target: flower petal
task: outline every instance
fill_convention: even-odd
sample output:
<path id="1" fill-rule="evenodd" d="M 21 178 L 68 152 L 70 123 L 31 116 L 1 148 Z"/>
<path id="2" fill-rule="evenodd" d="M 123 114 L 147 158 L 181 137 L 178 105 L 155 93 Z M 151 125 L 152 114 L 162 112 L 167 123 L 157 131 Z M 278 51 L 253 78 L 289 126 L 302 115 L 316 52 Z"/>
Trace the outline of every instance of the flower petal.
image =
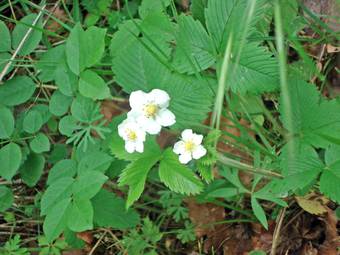
<path id="1" fill-rule="evenodd" d="M 130 94 L 129 101 L 130 107 L 133 109 L 141 109 L 146 101 L 146 96 L 147 94 L 140 90 L 136 90 L 138 91 L 135 91 Z"/>
<path id="2" fill-rule="evenodd" d="M 203 139 L 203 135 L 194 134 L 193 137 L 193 141 L 196 145 L 200 145 L 201 144 Z"/>
<path id="3" fill-rule="evenodd" d="M 192 153 L 194 159 L 198 159 L 204 156 L 207 152 L 207 151 L 202 145 L 198 145 Z"/>
<path id="4" fill-rule="evenodd" d="M 193 138 L 193 133 L 192 129 L 185 129 L 182 133 L 181 135 L 183 140 L 185 141 L 190 140 Z"/>
<path id="5" fill-rule="evenodd" d="M 119 136 L 123 138 L 125 141 L 126 135 L 126 131 L 125 133 L 126 125 L 126 120 L 123 121 L 123 122 L 118 125 L 118 132 Z"/>
<path id="6" fill-rule="evenodd" d="M 185 143 L 183 141 L 179 141 L 177 142 L 176 142 L 173 148 L 174 153 L 179 154 L 183 154 L 185 151 Z"/>
<path id="7" fill-rule="evenodd" d="M 184 153 L 179 156 L 179 161 L 183 164 L 187 164 L 191 159 L 192 161 L 192 158 L 191 153 L 187 152 L 185 153 Z"/>
<path id="8" fill-rule="evenodd" d="M 176 121 L 175 116 L 171 111 L 167 109 L 163 109 L 158 113 L 156 117 L 156 121 L 161 125 L 166 127 L 175 124 Z"/>
<path id="9" fill-rule="evenodd" d="M 145 116 L 141 116 L 138 118 L 138 122 L 142 129 L 143 128 L 147 133 L 152 134 L 158 134 L 161 130 L 161 125 L 154 120 L 155 119 L 144 117 Z"/>
<path id="10" fill-rule="evenodd" d="M 137 152 L 142 153 L 144 150 L 144 146 L 143 142 L 136 142 L 135 145 L 135 149 Z"/>
<path id="11" fill-rule="evenodd" d="M 162 90 L 158 89 L 153 89 L 149 94 L 149 99 L 153 101 L 161 108 L 165 108 L 169 106 L 170 97 L 168 93 Z"/>
<path id="12" fill-rule="evenodd" d="M 135 143 L 133 142 L 127 141 L 125 144 L 125 150 L 129 153 L 133 153 L 135 150 Z"/>

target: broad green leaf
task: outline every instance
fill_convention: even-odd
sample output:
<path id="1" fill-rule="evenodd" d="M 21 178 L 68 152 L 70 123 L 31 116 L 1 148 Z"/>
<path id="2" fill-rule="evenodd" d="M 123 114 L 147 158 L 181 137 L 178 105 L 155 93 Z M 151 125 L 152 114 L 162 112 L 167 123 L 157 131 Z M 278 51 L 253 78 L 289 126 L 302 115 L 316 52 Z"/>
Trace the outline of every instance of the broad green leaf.
<path id="1" fill-rule="evenodd" d="M 141 18 L 145 18 L 148 14 L 158 12 L 166 11 L 166 6 L 167 8 L 170 4 L 170 0 L 160 0 L 156 1 L 152 0 L 143 0 L 139 8 L 139 14 Z"/>
<path id="2" fill-rule="evenodd" d="M 34 152 L 40 154 L 38 153 L 46 152 L 50 150 L 50 142 L 48 138 L 45 134 L 41 133 L 38 133 L 35 138 L 30 142 L 30 147 L 32 150 Z"/>
<path id="3" fill-rule="evenodd" d="M 55 91 L 52 96 L 50 100 L 49 107 L 50 112 L 56 116 L 61 116 L 67 113 L 68 110 L 72 102 L 72 97 L 67 96 L 58 91 Z"/>
<path id="4" fill-rule="evenodd" d="M 340 163 L 338 160 L 337 162 L 325 168 L 322 173 L 320 180 L 320 191 L 326 196 L 338 203 L 340 203 L 340 184 L 339 186 L 340 180 Z"/>
<path id="5" fill-rule="evenodd" d="M 88 123 L 92 121 L 93 120 L 93 116 L 99 113 L 99 105 L 94 102 L 90 99 L 79 95 L 73 100 L 71 107 L 71 111 L 72 115 L 73 116 L 78 120 L 82 122 Z"/>
<path id="6" fill-rule="evenodd" d="M 65 177 L 69 177 L 73 178 L 76 173 L 77 164 L 75 160 L 71 159 L 65 159 L 58 162 L 50 169 L 47 181 L 47 185 L 50 185 L 57 181 L 59 179 Z"/>
<path id="7" fill-rule="evenodd" d="M 208 0 L 193 0 L 191 1 L 190 10 L 192 14 L 194 16 L 192 17 L 198 20 L 203 24 L 205 24 L 205 19 L 204 12 L 207 5 Z"/>
<path id="8" fill-rule="evenodd" d="M 336 144 L 332 144 L 329 148 L 328 147 L 325 153 L 325 159 L 326 165 L 330 166 L 331 165 L 335 163 L 340 160 L 339 156 L 340 154 L 340 145 Z"/>
<path id="9" fill-rule="evenodd" d="M 7 52 L 11 50 L 11 39 L 9 30 L 6 25 L 3 21 L 0 21 L 0 39 L 1 37 L 0 44 L 0 52 Z"/>
<path id="10" fill-rule="evenodd" d="M 90 199 L 96 195 L 99 191 L 108 178 L 103 174 L 101 172 L 93 171 L 88 171 L 83 173 L 76 179 L 76 180 L 73 185 L 73 193 L 74 197 L 81 200 L 86 199 Z"/>
<path id="11" fill-rule="evenodd" d="M 106 31 L 106 29 L 102 29 L 97 27 L 91 27 L 84 31 L 79 23 L 77 23 L 72 30 L 67 40 L 66 45 L 66 50 L 67 62 L 70 68 L 74 73 L 78 75 L 87 67 L 89 67 L 99 62 L 104 52 L 105 42 L 104 42 Z"/>
<path id="12" fill-rule="evenodd" d="M 6 82 L 4 84 L 0 86 L 0 100 L 2 104 L 9 106 L 13 106 L 21 104 L 25 102 L 30 99 L 34 92 L 36 87 L 34 83 L 29 77 L 25 76 L 17 76 Z"/>
<path id="13" fill-rule="evenodd" d="M 25 132 L 30 133 L 34 133 L 38 131 L 40 131 L 39 130 L 43 124 L 43 121 L 42 116 L 40 112 L 36 110 L 30 110 L 25 116 L 23 122 L 23 128 Z"/>
<path id="14" fill-rule="evenodd" d="M 146 179 L 148 174 L 152 167 L 156 164 L 160 157 L 160 155 L 148 155 L 150 156 L 140 158 L 133 162 L 128 165 L 123 171 L 120 176 L 119 181 L 119 185 L 122 186 L 126 185 L 129 186 L 128 199 L 127 197 L 126 206 L 127 208 L 131 206 L 141 195 L 144 189 Z"/>
<path id="15" fill-rule="evenodd" d="M 43 228 L 47 241 L 51 243 L 53 241 L 65 230 L 67 223 L 67 219 L 69 214 L 69 210 L 71 199 L 69 198 L 64 198 L 64 199 L 56 201 L 54 202 L 56 202 L 53 206 L 50 211 L 47 215 L 44 221 Z"/>
<path id="16" fill-rule="evenodd" d="M 140 219 L 138 214 L 135 210 L 131 209 L 125 210 L 125 201 L 121 198 L 117 197 L 115 194 L 104 189 L 102 189 L 96 196 L 91 199 L 94 209 L 94 217 L 93 219 L 95 224 L 101 227 L 110 227 L 121 230 L 135 227 L 139 223 Z"/>
<path id="17" fill-rule="evenodd" d="M 44 104 L 38 104 L 34 105 L 31 109 L 32 110 L 38 111 L 41 115 L 43 124 L 47 123 L 52 116 L 49 110 L 49 109 L 48 105 Z"/>
<path id="18" fill-rule="evenodd" d="M 78 170 L 78 174 L 82 174 L 91 171 L 91 172 L 96 171 L 104 173 L 109 167 L 112 161 L 112 157 L 107 154 L 103 152 L 96 151 L 90 153 L 83 157 L 79 160 Z"/>
<path id="19" fill-rule="evenodd" d="M 253 195 L 251 198 L 251 203 L 252 209 L 257 219 L 258 219 L 265 229 L 268 229 L 268 224 L 267 220 L 266 215 L 263 209 L 257 200 Z"/>
<path id="20" fill-rule="evenodd" d="M 214 191 L 208 193 L 209 198 L 210 197 L 225 198 L 229 198 L 237 195 L 241 193 L 240 192 L 237 188 L 218 188 L 220 189 L 212 190 Z"/>
<path id="21" fill-rule="evenodd" d="M 67 96 L 73 96 L 77 90 L 78 84 L 78 76 L 73 73 L 66 64 L 65 64 L 64 68 L 59 68 L 56 70 L 55 77 L 56 84 L 57 84 L 60 91 L 62 93 Z"/>
<path id="22" fill-rule="evenodd" d="M 11 54 L 7 52 L 0 52 L 0 70 L 4 70 L 5 67 L 9 61 L 11 57 Z M 13 70 L 14 66 L 12 65 L 10 65 L 10 66 L 6 72 L 6 74 L 7 74 Z"/>
<path id="23" fill-rule="evenodd" d="M 17 24 L 12 33 L 12 47 L 13 49 L 17 49 L 17 48 L 24 37 L 27 31 L 29 30 L 37 16 L 37 14 L 29 14 L 21 19 L 19 24 Z M 22 56 L 30 54 L 38 45 L 42 37 L 42 22 L 40 18 L 38 22 L 35 26 L 34 26 L 32 31 L 26 40 L 18 54 L 18 55 Z"/>
<path id="24" fill-rule="evenodd" d="M 70 197 L 72 193 L 72 186 L 74 182 L 74 179 L 70 177 L 63 177 L 53 182 L 47 189 L 43 195 L 41 201 L 41 215 L 45 215 L 49 213 L 54 206 L 59 201 L 61 201 Z"/>
<path id="25" fill-rule="evenodd" d="M 0 139 L 9 139 L 12 134 L 14 130 L 14 118 L 12 113 L 11 110 L 6 107 L 0 105 Z"/>
<path id="26" fill-rule="evenodd" d="M 176 68 L 182 73 L 187 73 L 191 74 L 207 69 L 215 63 L 215 58 L 214 54 L 213 43 L 202 25 L 199 21 L 196 21 L 190 16 L 181 15 L 178 20 L 179 25 L 176 43 L 176 51 L 174 57 L 174 63 Z"/>
<path id="27" fill-rule="evenodd" d="M 79 91 L 83 96 L 97 100 L 106 99 L 111 97 L 110 91 L 104 80 L 96 73 L 90 70 L 86 70 L 80 74 L 79 87 Z"/>
<path id="28" fill-rule="evenodd" d="M 1 185 L 0 188 L 0 212 L 3 212 L 9 208 L 10 208 L 14 201 L 14 197 L 11 189 L 5 186 Z"/>
<path id="29" fill-rule="evenodd" d="M 71 204 L 69 209 L 68 216 L 67 227 L 71 230 L 75 232 L 81 232 L 87 230 L 89 230 L 93 228 L 93 208 L 90 200 L 85 199 L 85 200 L 74 199 Z"/>
<path id="30" fill-rule="evenodd" d="M 19 171 L 22 179 L 24 183 L 30 187 L 34 187 L 36 185 L 40 178 L 43 172 L 45 163 L 45 158 L 41 155 L 32 153 L 28 155 L 28 156 L 24 163 L 21 167 Z"/>
<path id="31" fill-rule="evenodd" d="M 168 187 L 172 190 L 179 193 L 189 195 L 196 194 L 200 193 L 203 189 L 203 185 L 200 179 L 195 175 L 193 171 L 184 165 L 179 162 L 178 157 L 171 149 L 167 149 L 164 153 L 159 167 L 159 176 L 161 181 Z"/>
<path id="32" fill-rule="evenodd" d="M 20 148 L 17 144 L 13 143 L 9 143 L 0 149 L 0 163 L 1 161 L 0 176 L 1 176 L 7 180 L 11 180 L 12 178 L 16 173 L 20 166 L 22 157 L 22 153 Z"/>
<path id="33" fill-rule="evenodd" d="M 73 116 L 67 115 L 68 116 L 64 116 L 59 122 L 59 132 L 64 135 L 69 136 L 71 136 L 74 131 L 78 129 L 78 126 L 77 121 Z"/>

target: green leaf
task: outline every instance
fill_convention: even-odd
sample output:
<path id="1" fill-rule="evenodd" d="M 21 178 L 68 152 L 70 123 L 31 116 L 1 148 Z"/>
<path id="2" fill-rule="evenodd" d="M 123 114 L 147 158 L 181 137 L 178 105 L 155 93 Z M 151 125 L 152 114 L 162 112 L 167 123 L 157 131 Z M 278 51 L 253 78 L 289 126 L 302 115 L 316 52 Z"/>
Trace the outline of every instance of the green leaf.
<path id="1" fill-rule="evenodd" d="M 25 132 L 30 133 L 36 133 L 41 127 L 43 125 L 43 121 L 42 116 L 40 112 L 36 110 L 30 110 L 25 116 L 23 122 L 23 128 Z"/>
<path id="2" fill-rule="evenodd" d="M 44 221 L 43 228 L 45 235 L 46 235 L 47 241 L 51 243 L 52 241 L 59 237 L 60 234 L 65 230 L 67 223 L 68 213 L 70 205 L 71 199 L 69 198 L 64 198 L 64 199 L 56 201 L 56 204 L 53 204 L 53 206 L 49 213 L 47 215 Z"/>
<path id="3" fill-rule="evenodd" d="M 70 207 L 68 214 L 68 218 L 67 225 L 69 229 L 75 232 L 80 232 L 94 228 L 93 227 L 93 209 L 92 205 L 90 201 L 85 199 L 81 200 L 77 199 L 74 199 Z"/>
<path id="4" fill-rule="evenodd" d="M 21 19 L 19 24 L 17 24 L 12 33 L 12 47 L 13 49 L 17 49 L 20 43 L 24 37 L 27 31 L 29 30 L 37 16 L 37 14 L 29 14 Z M 42 37 L 42 22 L 40 18 L 39 20 L 26 40 L 21 49 L 18 53 L 18 55 L 22 56 L 30 54 L 38 45 Z"/>
<path id="5" fill-rule="evenodd" d="M 210 197 L 225 198 L 229 198 L 240 194 L 240 191 L 236 188 L 218 188 L 220 189 L 213 190 L 213 191 L 208 193 L 209 198 Z"/>
<path id="6" fill-rule="evenodd" d="M 60 92 L 67 96 L 73 96 L 77 90 L 78 84 L 78 76 L 73 73 L 66 64 L 63 68 L 59 68 L 56 70 L 56 74 L 55 81 L 59 88 Z"/>
<path id="7" fill-rule="evenodd" d="M 72 102 L 72 97 L 67 96 L 58 91 L 55 91 L 52 96 L 50 100 L 49 107 L 50 112 L 56 116 L 61 116 L 67 113 L 70 106 Z"/>
<path id="8" fill-rule="evenodd" d="M 191 195 L 200 193 L 203 189 L 203 185 L 199 178 L 194 174 L 192 170 L 187 167 L 179 162 L 178 157 L 171 149 L 167 149 L 164 153 L 159 167 L 159 176 L 161 181 L 168 187 L 173 191 L 178 192 L 182 194 Z"/>
<path id="9" fill-rule="evenodd" d="M 5 211 L 9 208 L 10 208 L 14 201 L 14 197 L 12 191 L 12 190 L 7 187 L 2 185 L 1 187 L 0 185 L 0 212 L 4 212 Z"/>
<path id="10" fill-rule="evenodd" d="M 77 121 L 73 116 L 67 115 L 68 116 L 64 116 L 59 122 L 59 132 L 62 134 L 70 137 L 73 133 L 73 132 L 79 128 L 77 122 Z"/>
<path id="11" fill-rule="evenodd" d="M 67 62 L 70 68 L 75 74 L 79 75 L 86 67 L 90 67 L 99 62 L 104 52 L 105 42 L 104 42 L 106 31 L 106 29 L 102 29 L 97 27 L 91 27 L 85 31 L 81 27 L 80 23 L 77 23 L 71 32 L 66 42 L 66 50 Z"/>
<path id="12" fill-rule="evenodd" d="M 190 5 L 190 10 L 193 16 L 193 18 L 197 19 L 203 24 L 205 24 L 205 20 L 204 11 L 207 6 L 207 0 L 192 0 L 191 7 Z"/>
<path id="13" fill-rule="evenodd" d="M 99 113 L 99 108 L 97 104 L 90 99 L 79 95 L 73 100 L 71 107 L 71 112 L 74 117 L 78 120 L 87 123 L 91 122 L 93 120 L 93 116 Z"/>
<path id="14" fill-rule="evenodd" d="M 239 63 L 235 63 L 233 58 L 232 61 L 231 70 L 233 70 L 232 74 L 229 78 L 228 83 L 230 83 L 231 89 L 236 93 L 240 93 L 244 94 L 248 92 L 254 94 L 259 94 L 263 92 L 267 92 L 279 89 L 279 76 L 278 72 L 279 68 L 276 59 L 272 57 L 270 53 L 263 47 L 259 46 L 255 43 L 247 43 L 242 49 L 240 57 Z"/>
<path id="15" fill-rule="evenodd" d="M 72 186 L 74 182 L 74 179 L 70 177 L 63 177 L 53 182 L 47 189 L 43 195 L 41 201 L 41 215 L 45 215 L 49 213 L 55 204 L 62 200 L 70 197 L 72 193 Z"/>
<path id="16" fill-rule="evenodd" d="M 268 224 L 267 219 L 265 213 L 263 209 L 257 200 L 253 195 L 251 198 L 251 203 L 252 209 L 257 219 L 258 219 L 265 229 L 268 229 Z"/>
<path id="17" fill-rule="evenodd" d="M 9 106 L 13 106 L 21 104 L 25 102 L 30 99 L 34 92 L 36 87 L 34 83 L 29 77 L 25 76 L 17 76 L 6 82 L 4 84 L 0 86 L 0 100 L 2 104 Z"/>
<path id="18" fill-rule="evenodd" d="M 335 163 L 340 160 L 339 156 L 340 154 L 340 145 L 334 144 L 328 147 L 325 153 L 325 161 L 328 166 L 329 166 Z"/>
<path id="19" fill-rule="evenodd" d="M 82 174 L 91 171 L 96 171 L 104 173 L 109 167 L 112 161 L 112 157 L 107 154 L 103 152 L 96 151 L 88 154 L 80 159 L 78 167 L 78 174 Z"/>
<path id="20" fill-rule="evenodd" d="M 127 210 L 125 208 L 125 201 L 121 198 L 117 197 L 115 194 L 104 189 L 102 189 L 96 196 L 91 199 L 94 209 L 94 220 L 95 224 L 101 227 L 110 227 L 122 230 L 135 227 L 139 223 L 140 219 L 137 212 L 131 208 Z"/>
<path id="21" fill-rule="evenodd" d="M 59 179 L 65 177 L 69 177 L 73 178 L 76 173 L 77 164 L 75 160 L 69 159 L 65 159 L 58 162 L 50 169 L 47 181 L 47 185 L 50 185 L 57 181 Z"/>
<path id="22" fill-rule="evenodd" d="M 7 180 L 11 180 L 12 178 L 16 173 L 20 166 L 22 157 L 22 153 L 20 148 L 17 144 L 13 143 L 9 143 L 0 149 L 0 160 L 1 164 L 0 175 Z"/>
<path id="23" fill-rule="evenodd" d="M 0 44 L 0 52 L 7 52 L 11 50 L 11 39 L 9 30 L 6 25 L 3 21 L 0 21 L 0 39 L 1 37 Z"/>
<path id="24" fill-rule="evenodd" d="M 11 56 L 12 55 L 7 52 L 0 52 L 0 70 L 4 70 L 5 67 L 9 61 L 11 57 Z M 14 67 L 13 65 L 9 65 L 11 66 L 7 69 L 6 74 L 10 73 L 13 69 Z"/>
<path id="25" fill-rule="evenodd" d="M 328 167 L 326 167 L 322 173 L 320 180 L 320 191 L 326 196 L 338 203 L 340 203 L 340 184 L 339 186 L 340 180 L 340 162 L 338 161 L 334 163 Z"/>
<path id="26" fill-rule="evenodd" d="M 95 196 L 99 191 L 108 178 L 103 174 L 101 172 L 93 171 L 89 171 L 81 174 L 76 180 L 73 185 L 73 193 L 74 197 L 81 200 L 85 199 L 89 199 Z"/>
<path id="27" fill-rule="evenodd" d="M 139 8 L 139 14 L 141 18 L 145 18 L 148 14 L 152 13 L 165 11 L 166 9 L 170 4 L 170 0 L 161 0 L 157 1 L 151 0 L 143 0 Z"/>
<path id="28" fill-rule="evenodd" d="M 179 25 L 176 43 L 176 51 L 174 57 L 174 63 L 176 68 L 182 73 L 187 73 L 191 74 L 207 69 L 215 63 L 215 57 L 213 51 L 213 43 L 202 25 L 199 21 L 196 21 L 190 16 L 181 15 L 178 20 Z"/>
<path id="29" fill-rule="evenodd" d="M 79 91 L 82 95 L 86 97 L 91 98 L 94 100 L 99 100 L 109 98 L 111 97 L 110 91 L 104 80 L 96 73 L 90 70 L 86 70 L 80 74 L 79 87 Z"/>
<path id="30" fill-rule="evenodd" d="M 40 154 L 38 153 L 46 152 L 50 150 L 50 142 L 48 138 L 45 134 L 41 133 L 39 133 L 30 143 L 30 147 L 32 150 L 34 152 Z"/>
<path id="31" fill-rule="evenodd" d="M 128 185 L 129 187 L 128 197 L 126 203 L 127 208 L 132 205 L 134 201 L 138 200 L 144 189 L 146 179 L 149 172 L 152 167 L 156 164 L 160 157 L 160 155 L 147 155 L 149 156 L 142 157 L 131 163 L 125 168 L 119 178 L 119 185 L 121 186 Z"/>
<path id="32" fill-rule="evenodd" d="M 19 171 L 20 171 L 21 177 L 24 183 L 30 187 L 34 187 L 36 185 L 40 178 L 43 172 L 45 163 L 45 158 L 41 155 L 32 153 L 28 155 L 28 156 L 24 163 L 21 167 Z"/>
<path id="33" fill-rule="evenodd" d="M 9 139 L 12 134 L 14 130 L 14 118 L 12 112 L 6 107 L 0 105 L 0 139 Z"/>

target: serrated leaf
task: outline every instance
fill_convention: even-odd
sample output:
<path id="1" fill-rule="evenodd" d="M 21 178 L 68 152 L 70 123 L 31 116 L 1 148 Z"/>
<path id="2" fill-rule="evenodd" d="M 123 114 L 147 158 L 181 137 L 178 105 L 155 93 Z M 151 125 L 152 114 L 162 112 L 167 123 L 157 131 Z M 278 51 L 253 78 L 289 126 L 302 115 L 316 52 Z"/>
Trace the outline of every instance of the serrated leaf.
<path id="1" fill-rule="evenodd" d="M 251 203 L 252 209 L 257 219 L 258 219 L 265 229 L 268 229 L 268 224 L 267 220 L 266 215 L 263 209 L 255 197 L 252 196 L 251 199 Z"/>
<path id="2" fill-rule="evenodd" d="M 207 6 L 207 0 L 192 0 L 190 7 L 190 10 L 194 18 L 199 20 L 202 24 L 205 24 L 205 20 L 204 11 Z"/>
<path id="3" fill-rule="evenodd" d="M 14 118 L 12 113 L 11 110 L 6 107 L 2 106 L 0 106 L 0 139 L 9 139 L 12 134 L 14 130 Z"/>
<path id="4" fill-rule="evenodd" d="M 50 112 L 56 116 L 61 116 L 67 113 L 70 106 L 72 102 L 72 97 L 67 96 L 58 91 L 55 91 L 52 96 L 50 100 L 49 107 Z"/>
<path id="5" fill-rule="evenodd" d="M 77 164 L 75 160 L 69 159 L 65 159 L 58 162 L 50 169 L 47 181 L 47 185 L 50 185 L 57 181 L 59 179 L 65 177 L 69 177 L 73 178 L 76 173 Z"/>
<path id="6" fill-rule="evenodd" d="M 86 199 L 90 199 L 96 195 L 99 191 L 108 178 L 103 174 L 101 172 L 93 171 L 88 171 L 83 173 L 76 179 L 76 180 L 73 185 L 73 194 L 75 198 L 82 200 Z"/>
<path id="7" fill-rule="evenodd" d="M 28 30 L 32 25 L 37 16 L 37 14 L 29 14 L 21 19 L 19 24 L 17 24 L 12 33 L 12 47 L 13 49 L 17 49 L 20 43 Z M 42 37 L 42 24 L 41 17 L 35 26 L 34 26 L 32 31 L 25 41 L 22 48 L 19 50 L 18 55 L 22 56 L 30 54 L 38 45 Z"/>
<path id="8" fill-rule="evenodd" d="M 334 201 L 335 201 L 340 204 L 340 184 L 339 186 L 340 180 L 340 163 L 339 161 L 325 168 L 323 172 L 322 173 L 320 180 L 320 191 L 326 196 Z"/>
<path id="9" fill-rule="evenodd" d="M 1 164 L 0 175 L 1 176 L 7 180 L 11 180 L 12 178 L 16 173 L 20 166 L 22 157 L 22 153 L 20 148 L 17 144 L 13 143 L 9 143 L 0 149 L 0 160 Z"/>
<path id="10" fill-rule="evenodd" d="M 34 152 L 40 154 L 38 153 L 46 152 L 50 150 L 50 142 L 48 138 L 45 134 L 41 133 L 39 133 L 30 143 L 30 147 L 32 150 Z"/>
<path id="11" fill-rule="evenodd" d="M 24 183 L 30 187 L 34 187 L 36 185 L 40 178 L 43 172 L 45 163 L 45 158 L 41 155 L 32 153 L 28 155 L 28 156 L 24 163 L 21 167 L 19 171 L 20 171 L 21 177 Z"/>
<path id="12" fill-rule="evenodd" d="M 111 97 L 111 94 L 109 89 L 105 82 L 98 74 L 93 71 L 89 70 L 86 70 L 80 74 L 79 87 L 79 91 L 83 96 L 97 100 L 106 99 Z"/>
<path id="13" fill-rule="evenodd" d="M 168 187 L 172 190 L 179 193 L 189 195 L 196 194 L 200 193 L 203 189 L 203 185 L 199 178 L 193 173 L 191 169 L 180 163 L 177 155 L 173 153 L 171 149 L 169 149 L 164 152 L 159 168 L 159 176 L 161 181 Z"/>
<path id="14" fill-rule="evenodd" d="M 0 52 L 7 52 L 11 50 L 11 39 L 9 30 L 5 23 L 2 21 L 0 21 L 0 39 L 1 37 L 0 44 Z"/>
<path id="15" fill-rule="evenodd" d="M 9 106 L 13 106 L 21 104 L 25 102 L 30 99 L 34 92 L 36 87 L 34 83 L 29 77 L 25 76 L 17 76 L 7 81 L 2 85 L 0 87 L 0 100 L 2 104 Z"/>
<path id="16" fill-rule="evenodd" d="M 145 182 L 148 174 L 151 168 L 156 164 L 160 157 L 160 155 L 148 155 L 150 156 L 140 158 L 135 161 L 131 163 L 124 169 L 119 178 L 119 185 L 122 186 L 126 185 L 129 186 L 128 199 L 127 197 L 126 206 L 127 208 L 131 206 L 134 201 L 138 200 L 144 189 Z"/>
<path id="17" fill-rule="evenodd" d="M 93 228 L 93 209 L 91 201 L 86 199 L 74 199 L 71 204 L 69 210 L 68 214 L 67 227 L 71 230 L 75 232 L 81 232 L 87 230 L 89 230 Z"/>
<path id="18" fill-rule="evenodd" d="M 186 73 L 191 74 L 207 69 L 215 63 L 215 57 L 213 54 L 214 50 L 213 47 L 213 43 L 202 25 L 199 21 L 196 21 L 190 16 L 181 15 L 178 20 L 178 24 L 179 24 L 176 43 L 176 51 L 174 57 L 174 63 L 176 68 L 182 73 Z"/>
<path id="19" fill-rule="evenodd" d="M 53 206 L 53 207 L 47 215 L 44 221 L 43 228 L 47 241 L 51 243 L 54 240 L 63 232 L 66 227 L 67 223 L 68 213 L 70 205 L 71 199 L 69 198 L 64 198 L 66 199 L 58 200 Z"/>
<path id="20" fill-rule="evenodd" d="M 81 158 L 78 165 L 78 174 L 82 174 L 91 171 L 96 171 L 104 173 L 109 167 L 112 161 L 112 157 L 107 154 L 103 152 L 96 151 L 88 154 L 84 157 Z"/>
<path id="21" fill-rule="evenodd" d="M 11 189 L 5 186 L 1 185 L 0 188 L 0 212 L 4 212 L 5 211 L 9 208 L 10 208 L 14 201 L 14 197 Z"/>
<path id="22" fill-rule="evenodd" d="M 49 213 L 54 206 L 59 201 L 61 201 L 70 197 L 72 193 L 72 186 L 74 182 L 74 179 L 70 177 L 64 177 L 57 180 L 50 185 L 45 192 L 42 197 L 41 202 L 41 215 L 45 215 Z"/>
<path id="23" fill-rule="evenodd" d="M 33 134 L 34 133 L 38 131 L 40 131 L 39 130 L 43 124 L 43 120 L 42 116 L 40 112 L 36 110 L 30 110 L 25 116 L 23 122 L 23 128 L 25 132 Z"/>
<path id="24" fill-rule="evenodd" d="M 135 210 L 131 209 L 125 210 L 125 201 L 121 198 L 117 197 L 115 194 L 104 189 L 102 189 L 96 196 L 91 199 L 94 209 L 94 220 L 95 224 L 101 227 L 110 227 L 121 230 L 135 227 L 139 223 L 140 219 L 138 214 Z"/>
<path id="25" fill-rule="evenodd" d="M 139 8 L 139 14 L 141 18 L 145 18 L 148 14 L 158 12 L 162 12 L 166 10 L 166 6 L 167 8 L 170 4 L 170 0 L 161 0 L 157 1 L 151 0 L 143 0 Z"/>

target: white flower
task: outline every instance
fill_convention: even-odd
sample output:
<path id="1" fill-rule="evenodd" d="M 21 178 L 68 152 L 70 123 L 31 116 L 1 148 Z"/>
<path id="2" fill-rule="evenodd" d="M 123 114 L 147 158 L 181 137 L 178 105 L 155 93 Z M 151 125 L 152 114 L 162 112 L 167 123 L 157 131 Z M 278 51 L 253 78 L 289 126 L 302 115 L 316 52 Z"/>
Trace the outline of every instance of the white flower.
<path id="1" fill-rule="evenodd" d="M 118 125 L 118 130 L 119 136 L 123 138 L 125 141 L 125 148 L 127 152 L 132 153 L 135 151 L 142 153 L 144 150 L 144 143 L 146 135 L 145 131 L 139 126 L 135 119 L 131 118 L 128 118 Z"/>
<path id="2" fill-rule="evenodd" d="M 181 141 L 177 142 L 174 146 L 173 151 L 177 154 L 179 154 L 179 160 L 182 164 L 186 164 L 194 158 L 194 159 L 198 159 L 204 156 L 207 152 L 205 148 L 201 145 L 203 139 L 203 135 L 199 135 L 194 133 L 191 129 L 187 129 L 182 132 L 181 137 Z"/>
<path id="3" fill-rule="evenodd" d="M 170 98 L 167 92 L 157 89 L 153 89 L 150 93 L 146 93 L 140 90 L 132 92 L 130 96 L 129 101 L 132 110 L 128 113 L 128 117 L 135 117 L 138 123 L 147 133 L 152 134 L 158 134 L 163 126 L 165 127 L 173 125 L 176 121 L 175 119 L 175 115 L 169 110 L 166 108 L 169 106 Z"/>

